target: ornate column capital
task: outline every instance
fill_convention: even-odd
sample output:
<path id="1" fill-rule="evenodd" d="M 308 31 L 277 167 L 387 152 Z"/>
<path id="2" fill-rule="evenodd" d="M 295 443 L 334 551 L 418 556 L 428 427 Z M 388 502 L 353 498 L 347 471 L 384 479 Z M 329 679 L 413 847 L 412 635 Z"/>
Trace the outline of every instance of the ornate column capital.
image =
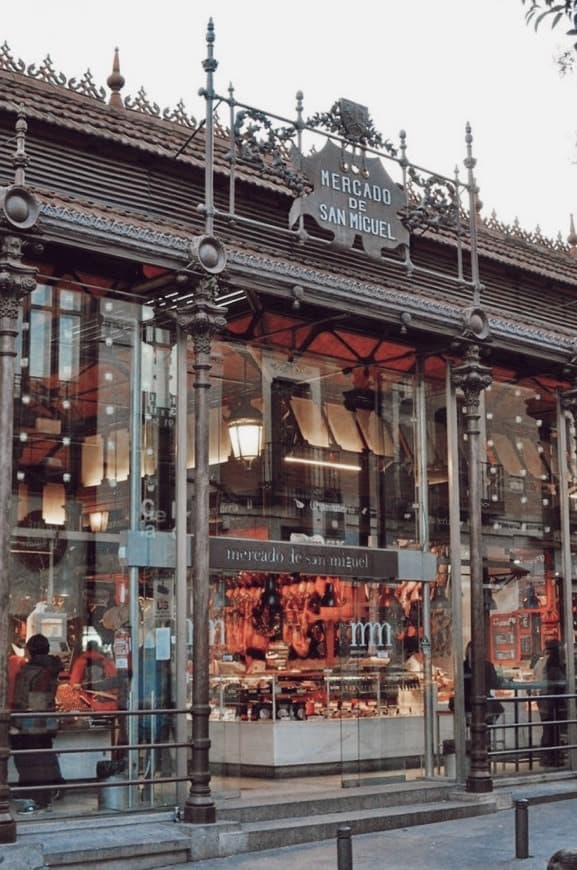
<path id="1" fill-rule="evenodd" d="M 13 319 L 17 319 L 21 300 L 36 288 L 36 280 L 37 268 L 22 264 L 23 241 L 19 236 L 8 234 L 0 238 L 0 318 L 7 317 Z"/>
<path id="2" fill-rule="evenodd" d="M 466 346 L 463 362 L 453 369 L 452 376 L 454 385 L 462 389 L 465 397 L 467 417 L 479 417 L 480 393 L 492 383 L 492 373 L 490 368 L 481 362 L 479 344 L 471 343 Z"/>
<path id="3" fill-rule="evenodd" d="M 211 341 L 214 336 L 222 331 L 226 324 L 226 309 L 215 304 L 215 300 L 218 289 L 218 282 L 213 276 L 200 281 L 195 289 L 192 304 L 185 310 L 179 311 L 176 316 L 177 322 L 184 332 L 192 337 L 196 353 L 210 354 Z"/>

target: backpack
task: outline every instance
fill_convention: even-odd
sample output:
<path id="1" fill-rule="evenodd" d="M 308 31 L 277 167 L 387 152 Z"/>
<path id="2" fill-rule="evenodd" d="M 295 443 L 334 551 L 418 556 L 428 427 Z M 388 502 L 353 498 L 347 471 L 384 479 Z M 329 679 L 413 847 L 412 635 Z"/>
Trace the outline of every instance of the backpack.
<path id="1" fill-rule="evenodd" d="M 39 711 L 46 712 L 54 709 L 54 700 L 57 683 L 57 670 L 48 664 L 38 663 L 31 661 L 21 667 L 16 679 L 14 698 L 14 709 L 18 711 Z M 14 720 L 15 727 L 23 733 L 34 733 L 43 734 L 56 732 L 58 725 L 58 720 L 54 717 L 31 717 Z"/>

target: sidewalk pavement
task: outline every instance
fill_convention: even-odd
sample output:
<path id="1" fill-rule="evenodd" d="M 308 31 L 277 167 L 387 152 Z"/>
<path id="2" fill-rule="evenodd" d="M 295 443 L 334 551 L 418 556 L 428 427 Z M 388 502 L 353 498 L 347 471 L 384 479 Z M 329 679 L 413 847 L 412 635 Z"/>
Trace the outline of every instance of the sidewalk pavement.
<path id="1" fill-rule="evenodd" d="M 550 803 L 530 805 L 528 813 L 529 825 L 529 858 L 519 860 L 515 856 L 515 810 L 504 810 L 493 814 L 372 834 L 357 835 L 352 838 L 353 870 L 421 870 L 467 870 L 471 868 L 509 868 L 517 870 L 545 870 L 550 857 L 560 848 L 577 848 L 577 800 L 563 800 Z M 336 839 L 322 842 L 178 865 L 178 870 L 226 870 L 236 868 L 243 870 L 308 870 L 337 870 L 337 847 Z"/>

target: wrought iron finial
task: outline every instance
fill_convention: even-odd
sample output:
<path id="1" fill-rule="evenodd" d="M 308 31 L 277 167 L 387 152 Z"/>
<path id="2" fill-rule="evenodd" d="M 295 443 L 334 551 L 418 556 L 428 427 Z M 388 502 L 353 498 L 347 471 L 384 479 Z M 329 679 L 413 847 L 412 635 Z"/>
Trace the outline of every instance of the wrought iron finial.
<path id="1" fill-rule="evenodd" d="M 477 185 L 474 170 L 477 162 L 472 150 L 473 138 L 471 125 L 467 121 L 465 133 L 466 153 L 464 164 L 467 171 L 467 184 L 469 196 L 469 217 L 471 252 L 471 274 L 473 289 L 473 307 L 480 306 L 481 283 L 480 284 L 477 241 L 479 212 L 482 204 L 478 198 L 479 189 Z"/>
<path id="2" fill-rule="evenodd" d="M 211 74 L 215 72 L 218 66 L 218 63 L 214 57 L 215 29 L 213 20 L 211 17 L 208 23 L 206 36 L 207 50 L 207 56 L 202 64 L 204 69 L 207 74 Z"/>
<path id="3" fill-rule="evenodd" d="M 199 91 L 200 95 L 205 97 L 206 105 L 205 128 L 205 197 L 204 201 L 205 227 L 206 235 L 212 236 L 214 228 L 214 213 L 215 209 L 214 196 L 214 135 L 215 129 L 214 106 L 215 97 L 213 75 L 217 68 L 218 64 L 214 56 L 215 33 L 213 19 L 209 18 L 206 37 L 207 49 L 207 58 L 201 63 L 206 74 L 206 89 Z"/>
<path id="4" fill-rule="evenodd" d="M 123 100 L 120 93 L 125 84 L 125 80 L 120 71 L 119 53 L 119 49 L 117 46 L 114 51 L 113 66 L 111 75 L 107 78 L 107 84 L 111 91 L 109 101 L 109 105 L 114 108 L 119 109 L 124 108 Z"/>
<path id="5" fill-rule="evenodd" d="M 473 170 L 476 165 L 476 158 L 474 158 L 472 151 L 472 146 L 473 140 L 471 124 L 468 121 L 466 124 L 466 133 L 465 137 L 466 149 L 466 156 L 464 164 L 467 169 Z"/>
<path id="6" fill-rule="evenodd" d="M 302 90 L 298 90 L 296 94 L 296 107 L 297 119 L 295 123 L 297 130 L 303 130 L 305 125 L 303 118 L 304 99 L 304 95 Z"/>
<path id="7" fill-rule="evenodd" d="M 25 186 L 25 169 L 29 162 L 29 158 L 25 149 L 28 126 L 24 108 L 21 104 L 19 108 L 18 115 L 15 127 L 16 133 L 16 149 L 13 156 L 13 163 L 15 171 L 14 184 L 21 186 Z"/>
<path id="8" fill-rule="evenodd" d="M 474 196 L 474 206 L 477 213 L 481 211 L 483 203 L 478 197 L 479 189 L 474 174 L 474 168 L 476 167 L 477 161 L 473 154 L 472 148 L 473 142 L 472 128 L 469 122 L 467 122 L 465 139 L 466 145 L 466 156 L 464 162 L 465 167 L 468 171 L 468 175 L 470 188 Z"/>
<path id="9" fill-rule="evenodd" d="M 406 168 L 408 166 L 407 149 L 407 135 L 405 130 L 401 129 L 399 133 L 400 147 L 401 156 L 399 162 L 399 163 L 402 168 Z"/>
<path id="10" fill-rule="evenodd" d="M 13 230 L 30 230 L 36 225 L 40 210 L 40 205 L 35 195 L 25 187 L 25 168 L 29 161 L 25 146 L 26 142 L 27 123 L 24 107 L 20 106 L 15 126 L 16 135 L 15 136 L 16 148 L 13 154 L 14 176 L 14 184 L 4 187 L 0 187 L 0 224 L 8 225 Z"/>
<path id="11" fill-rule="evenodd" d="M 570 229 L 569 234 L 567 238 L 567 241 L 571 249 L 575 250 L 577 246 L 577 234 L 575 229 L 574 216 L 572 213 L 570 216 Z"/>

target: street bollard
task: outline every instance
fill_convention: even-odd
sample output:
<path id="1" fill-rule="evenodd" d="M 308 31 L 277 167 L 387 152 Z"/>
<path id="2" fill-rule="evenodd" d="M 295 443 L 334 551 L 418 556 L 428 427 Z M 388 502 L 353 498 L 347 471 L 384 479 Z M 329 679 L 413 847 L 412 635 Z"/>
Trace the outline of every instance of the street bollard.
<path id="1" fill-rule="evenodd" d="M 515 800 L 515 834 L 516 858 L 524 859 L 529 857 L 529 841 L 528 818 L 528 813 L 529 801 L 526 799 Z"/>
<path id="2" fill-rule="evenodd" d="M 337 866 L 338 870 L 353 870 L 351 829 L 348 825 L 337 828 Z"/>

